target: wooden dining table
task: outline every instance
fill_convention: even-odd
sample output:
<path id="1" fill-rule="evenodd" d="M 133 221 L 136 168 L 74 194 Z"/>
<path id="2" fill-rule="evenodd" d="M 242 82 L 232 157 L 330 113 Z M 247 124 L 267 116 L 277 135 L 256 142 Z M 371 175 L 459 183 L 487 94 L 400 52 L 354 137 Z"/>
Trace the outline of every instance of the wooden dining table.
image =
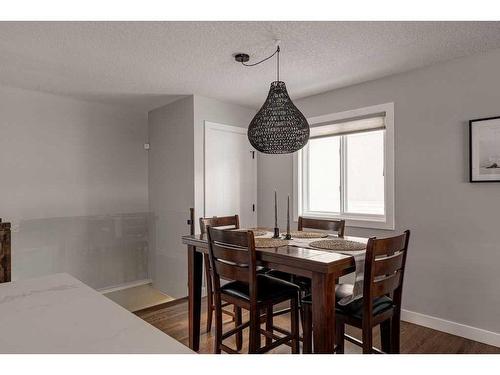
<path id="1" fill-rule="evenodd" d="M 330 251 L 300 247 L 290 245 L 276 248 L 256 248 L 258 264 L 268 268 L 290 273 L 296 275 L 307 277 L 311 279 L 313 335 L 314 353 L 333 353 L 335 345 L 335 285 L 339 277 L 355 271 L 355 260 L 352 256 Z M 195 351 L 199 351 L 200 335 L 201 305 L 203 253 L 208 253 L 208 243 L 205 235 L 195 234 L 181 237 L 183 244 L 187 245 L 188 259 L 189 331 L 189 347 Z M 367 238 L 347 237 L 343 239 L 366 243 Z"/>

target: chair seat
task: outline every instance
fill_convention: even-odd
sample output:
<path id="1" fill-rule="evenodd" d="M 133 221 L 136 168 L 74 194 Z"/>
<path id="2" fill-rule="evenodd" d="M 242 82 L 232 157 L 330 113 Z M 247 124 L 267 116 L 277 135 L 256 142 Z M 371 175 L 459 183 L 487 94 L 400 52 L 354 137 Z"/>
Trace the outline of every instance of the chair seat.
<path id="1" fill-rule="evenodd" d="M 363 317 L 363 297 L 350 303 L 346 305 L 342 305 L 336 304 L 336 312 L 339 314 L 345 315 L 356 318 L 361 320 Z M 392 299 L 386 296 L 382 296 L 377 298 L 373 300 L 373 316 L 380 314 L 393 307 L 393 303 Z"/>
<path id="2" fill-rule="evenodd" d="M 360 298 L 346 305 L 340 305 L 336 303 L 336 313 L 356 318 L 357 319 L 362 319 L 363 315 L 363 298 Z M 394 306 L 392 299 L 386 296 L 382 296 L 377 298 L 373 300 L 373 316 L 377 315 L 389 309 Z M 345 293 L 347 289 L 352 289 L 352 284 L 342 284 L 336 287 L 336 301 L 338 301 L 345 297 Z M 302 302 L 306 304 L 312 304 L 312 299 L 310 294 L 304 298 Z"/>
<path id="3" fill-rule="evenodd" d="M 270 302 L 276 300 L 281 300 L 294 297 L 298 295 L 299 290 L 298 286 L 292 283 L 269 276 L 261 274 L 257 274 L 257 294 L 258 292 L 257 301 L 258 303 L 265 302 Z M 249 301 L 250 300 L 249 289 L 249 284 L 238 281 L 234 281 L 224 285 L 220 288 L 222 293 Z"/>
<path id="4" fill-rule="evenodd" d="M 285 272 L 277 270 L 270 269 L 266 274 L 275 278 L 286 281 L 292 283 L 296 285 L 303 291 L 311 291 L 311 280 L 306 277 L 298 276 Z"/>

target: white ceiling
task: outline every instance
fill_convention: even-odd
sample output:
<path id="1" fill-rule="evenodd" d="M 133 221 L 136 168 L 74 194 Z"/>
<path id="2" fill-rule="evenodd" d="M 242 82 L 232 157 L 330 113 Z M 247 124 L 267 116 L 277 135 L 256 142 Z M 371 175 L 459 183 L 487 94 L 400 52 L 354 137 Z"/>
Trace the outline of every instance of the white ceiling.
<path id="1" fill-rule="evenodd" d="M 0 84 L 67 95 L 78 98 L 124 104 L 141 109 L 151 109 L 176 99 L 179 95 L 198 94 L 257 108 L 261 105 L 267 94 L 269 83 L 275 79 L 275 60 L 252 68 L 242 67 L 231 58 L 234 52 L 248 52 L 252 61 L 265 57 L 274 51 L 273 39 L 281 39 L 281 78 L 286 82 L 291 98 L 298 98 L 463 56 L 500 48 L 500 22 L 0 22 Z"/>

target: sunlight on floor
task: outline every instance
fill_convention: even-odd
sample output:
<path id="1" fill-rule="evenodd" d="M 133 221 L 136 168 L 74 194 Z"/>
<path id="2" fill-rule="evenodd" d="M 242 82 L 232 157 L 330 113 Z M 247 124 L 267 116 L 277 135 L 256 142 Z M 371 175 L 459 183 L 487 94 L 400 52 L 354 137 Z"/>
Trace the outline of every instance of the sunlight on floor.
<path id="1" fill-rule="evenodd" d="M 130 311 L 136 311 L 173 300 L 173 298 L 163 293 L 156 289 L 150 284 L 146 284 L 125 289 L 106 293 L 103 295 Z"/>

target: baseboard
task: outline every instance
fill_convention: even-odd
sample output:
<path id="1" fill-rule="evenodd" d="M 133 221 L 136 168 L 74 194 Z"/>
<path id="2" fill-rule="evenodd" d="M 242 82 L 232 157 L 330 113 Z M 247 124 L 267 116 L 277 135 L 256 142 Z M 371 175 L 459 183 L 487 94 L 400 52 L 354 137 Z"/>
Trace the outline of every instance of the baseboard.
<path id="1" fill-rule="evenodd" d="M 152 279 L 142 279 L 144 280 L 139 280 L 122 284 L 110 287 L 102 288 L 101 289 L 97 289 L 97 291 L 103 294 L 109 293 L 134 287 L 135 287 L 152 283 Z"/>
<path id="2" fill-rule="evenodd" d="M 440 331 L 472 340 L 494 346 L 500 347 L 500 333 L 493 332 L 447 320 L 403 309 L 401 312 L 401 319 L 404 321 L 419 325 Z"/>

